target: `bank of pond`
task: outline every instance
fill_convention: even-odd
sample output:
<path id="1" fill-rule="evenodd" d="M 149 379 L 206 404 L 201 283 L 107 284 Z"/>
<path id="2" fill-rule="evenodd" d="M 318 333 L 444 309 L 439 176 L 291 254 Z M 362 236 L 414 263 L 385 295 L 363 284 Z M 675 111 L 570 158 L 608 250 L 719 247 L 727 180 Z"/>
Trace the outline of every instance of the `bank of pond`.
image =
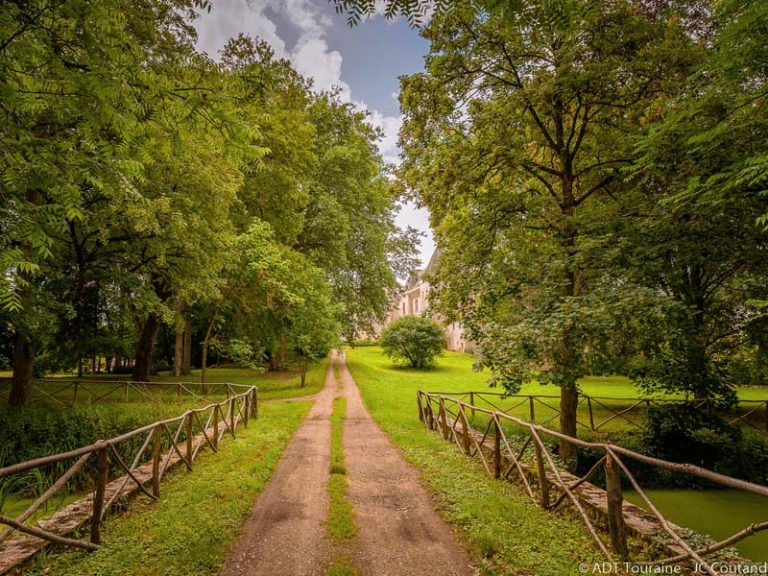
<path id="1" fill-rule="evenodd" d="M 758 495 L 736 490 L 644 489 L 647 495 L 663 515 L 673 523 L 711 537 L 719 541 L 741 530 L 752 523 L 765 522 L 768 518 L 768 498 Z M 739 542 L 735 547 L 742 556 L 757 562 L 768 562 L 768 531 L 764 531 Z M 639 495 L 633 491 L 625 491 L 624 496 L 626 500 L 640 507 L 645 507 Z"/>

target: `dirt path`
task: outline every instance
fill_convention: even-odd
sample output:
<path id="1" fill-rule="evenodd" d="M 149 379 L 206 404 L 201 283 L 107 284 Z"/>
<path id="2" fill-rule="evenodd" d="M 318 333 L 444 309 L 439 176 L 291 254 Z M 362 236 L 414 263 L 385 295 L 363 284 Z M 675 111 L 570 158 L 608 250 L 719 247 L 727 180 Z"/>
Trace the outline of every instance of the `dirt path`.
<path id="1" fill-rule="evenodd" d="M 369 576 L 468 576 L 475 574 L 463 545 L 435 509 L 432 495 L 419 484 L 419 472 L 405 461 L 404 457 L 374 421 L 362 403 L 359 390 L 347 368 L 343 359 L 335 358 L 340 364 L 345 396 L 347 397 L 347 419 L 344 426 L 344 438 L 345 460 L 349 484 L 349 495 L 354 507 L 358 529 L 357 543 L 352 549 L 354 564 L 360 568 L 359 574 Z"/>
<path id="2" fill-rule="evenodd" d="M 325 522 L 328 510 L 327 486 L 330 462 L 330 418 L 336 387 L 332 367 L 329 366 L 326 376 L 326 385 L 316 397 L 316 401 L 307 418 L 291 439 L 267 487 L 254 504 L 251 516 L 245 523 L 242 534 L 230 553 L 222 572 L 223 576 L 324 576 L 329 558 L 330 548 L 327 542 Z"/>
<path id="3" fill-rule="evenodd" d="M 340 393 L 335 380 L 334 366 L 339 364 L 347 405 L 347 419 L 344 424 L 343 439 L 350 499 L 354 507 L 359 535 L 345 547 L 360 576 L 470 576 L 474 573 L 462 544 L 435 510 L 432 495 L 420 485 L 418 471 L 408 464 L 373 420 L 363 405 L 359 391 L 342 358 L 335 354 L 326 374 L 326 382 L 307 418 L 291 440 L 267 487 L 257 500 L 241 535 L 224 566 L 222 576 L 324 576 L 337 551 L 328 541 L 325 522 L 328 511 L 327 487 L 330 462 L 330 419 L 334 397 Z"/>

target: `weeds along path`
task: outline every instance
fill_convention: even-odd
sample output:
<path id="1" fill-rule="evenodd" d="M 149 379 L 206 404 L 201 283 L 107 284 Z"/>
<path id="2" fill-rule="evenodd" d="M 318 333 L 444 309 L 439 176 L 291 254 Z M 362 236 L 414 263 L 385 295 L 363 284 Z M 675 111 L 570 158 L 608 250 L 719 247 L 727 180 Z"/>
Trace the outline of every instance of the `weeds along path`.
<path id="1" fill-rule="evenodd" d="M 230 552 L 222 572 L 222 576 L 323 576 L 327 568 L 330 547 L 327 540 L 326 521 L 329 501 L 327 490 L 330 461 L 330 419 L 336 387 L 333 371 L 329 364 L 324 388 L 316 397 L 316 402 L 305 420 L 291 439 L 267 487 L 257 500 L 237 542 Z"/>
<path id="2" fill-rule="evenodd" d="M 359 390 L 348 369 L 343 357 L 334 354 L 333 363 L 339 364 L 347 403 L 347 414 L 343 434 L 346 467 L 349 484 L 349 496 L 354 508 L 358 530 L 357 539 L 351 551 L 353 564 L 359 569 L 357 573 L 367 576 L 469 576 L 475 573 L 462 543 L 435 509 L 432 495 L 420 484 L 418 471 L 405 461 L 404 457 L 374 421 L 363 404 Z"/>

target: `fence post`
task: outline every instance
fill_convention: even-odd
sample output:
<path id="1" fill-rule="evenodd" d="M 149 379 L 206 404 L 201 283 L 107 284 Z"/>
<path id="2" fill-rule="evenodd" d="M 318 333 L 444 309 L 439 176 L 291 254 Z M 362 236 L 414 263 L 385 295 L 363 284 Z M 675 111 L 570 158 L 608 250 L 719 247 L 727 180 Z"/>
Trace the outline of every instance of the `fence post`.
<path id="1" fill-rule="evenodd" d="M 444 440 L 449 440 L 450 436 L 450 432 L 448 427 L 445 407 L 443 398 L 440 398 L 440 411 L 438 416 L 439 422 L 441 429 L 442 435 Z"/>
<path id="2" fill-rule="evenodd" d="M 466 455 L 470 455 L 470 431 L 469 426 L 464 407 L 462 404 L 458 404 L 462 425 L 463 430 L 462 439 L 462 444 L 463 450 Z"/>
<path id="3" fill-rule="evenodd" d="M 474 392 L 470 392 L 470 401 L 472 418 L 474 419 L 476 415 L 475 408 L 474 396 Z"/>
<path id="4" fill-rule="evenodd" d="M 427 421 L 429 430 L 435 430 L 435 423 L 434 414 L 432 409 L 431 398 L 427 397 L 426 405 L 427 411 L 426 410 L 427 417 Z"/>
<path id="5" fill-rule="evenodd" d="M 73 391 L 73 403 L 76 403 L 78 394 L 79 380 L 75 380 Z"/>
<path id="6" fill-rule="evenodd" d="M 535 413 L 534 402 L 534 398 L 533 396 L 529 396 L 529 404 L 530 422 L 535 423 Z"/>
<path id="7" fill-rule="evenodd" d="M 606 455 L 606 459 L 604 467 L 606 479 L 606 490 L 608 514 L 608 524 L 611 542 L 614 552 L 623 559 L 627 559 L 628 553 L 626 532 L 623 514 L 623 497 L 621 489 L 621 483 L 620 468 L 610 453 Z"/>
<path id="8" fill-rule="evenodd" d="M 586 395 L 588 407 L 590 425 L 591 431 L 595 431 L 594 420 L 592 403 L 591 402 L 591 397 L 587 396 Z"/>
<path id="9" fill-rule="evenodd" d="M 536 458 L 540 492 L 540 505 L 545 509 L 549 508 L 549 482 L 547 476 L 541 447 L 538 441 L 534 440 L 534 445 Z"/>
<path id="10" fill-rule="evenodd" d="M 766 401 L 765 412 L 765 431 L 768 432 L 768 401 Z"/>
<path id="11" fill-rule="evenodd" d="M 243 424 L 246 429 L 248 425 L 249 416 L 250 404 L 249 406 L 250 398 L 250 394 L 245 394 L 241 400 L 243 408 Z"/>
<path id="12" fill-rule="evenodd" d="M 189 411 L 187 416 L 186 429 L 186 445 L 187 459 L 191 469 L 192 464 L 193 454 L 193 412 Z"/>
<path id="13" fill-rule="evenodd" d="M 421 393 L 420 389 L 417 392 L 417 397 L 418 411 L 419 421 L 424 422 L 424 414 L 422 406 Z"/>
<path id="14" fill-rule="evenodd" d="M 252 390 L 252 404 L 253 416 L 254 418 L 258 418 L 258 391 L 255 387 Z"/>
<path id="15" fill-rule="evenodd" d="M 496 420 L 495 425 L 494 448 L 494 478 L 499 479 L 501 475 L 501 432 L 499 423 Z"/>
<path id="16" fill-rule="evenodd" d="M 155 497 L 159 498 L 160 494 L 160 470 L 161 452 L 162 430 L 162 426 L 159 425 L 155 427 L 154 435 L 154 441 L 152 461 L 152 492 Z"/>
<path id="17" fill-rule="evenodd" d="M 233 438 L 235 437 L 236 413 L 236 406 L 235 404 L 236 400 L 234 396 L 229 400 L 230 422 L 230 428 Z"/>
<path id="18" fill-rule="evenodd" d="M 108 472 L 109 458 L 108 447 L 104 446 L 98 450 L 95 478 L 95 487 L 91 519 L 90 538 L 91 543 L 98 545 L 101 541 L 100 529 L 107 482 L 108 478 Z"/>

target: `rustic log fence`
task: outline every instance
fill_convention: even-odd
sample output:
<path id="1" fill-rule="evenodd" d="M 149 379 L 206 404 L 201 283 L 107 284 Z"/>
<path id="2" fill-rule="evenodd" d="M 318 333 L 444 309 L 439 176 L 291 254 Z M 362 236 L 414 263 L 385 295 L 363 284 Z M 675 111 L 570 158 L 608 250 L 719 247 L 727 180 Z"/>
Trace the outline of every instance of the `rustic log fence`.
<path id="1" fill-rule="evenodd" d="M 577 413 L 577 428 L 592 432 L 605 432 L 609 424 L 619 422 L 623 426 L 646 432 L 645 415 L 649 408 L 678 404 L 686 404 L 696 409 L 708 407 L 707 401 L 664 398 L 629 398 L 594 396 L 579 393 Z M 480 407 L 519 417 L 525 416 L 528 421 L 544 426 L 557 420 L 560 415 L 559 405 L 560 397 L 555 395 L 536 394 L 528 395 L 481 391 L 470 391 L 466 392 L 431 392 L 435 394 L 449 396 L 467 403 L 470 407 L 470 413 L 475 416 L 475 407 Z M 742 425 L 768 434 L 768 400 L 751 400 L 741 399 L 733 409 L 725 413 L 726 421 L 731 425 Z M 511 401 L 511 406 L 502 406 L 502 401 Z"/>
<path id="2" fill-rule="evenodd" d="M 225 383 L 211 385 L 227 395 L 225 399 L 187 410 L 178 416 L 157 421 L 107 440 L 100 440 L 88 446 L 15 464 L 0 468 L 0 483 L 29 471 L 74 461 L 46 490 L 14 518 L 0 514 L 0 525 L 6 525 L 0 533 L 0 576 L 30 558 L 37 550 L 51 543 L 93 550 L 100 544 L 102 522 L 107 513 L 131 495 L 140 492 L 152 499 L 159 499 L 162 479 L 173 466 L 182 463 L 190 472 L 201 449 L 208 447 L 215 453 L 225 435 L 235 437 L 238 426 L 247 427 L 249 419 L 258 417 L 258 389 L 252 386 Z M 33 524 L 42 508 L 77 475 L 87 470 L 92 479 L 92 490 L 83 497 Z M 87 525 L 88 539 L 68 537 L 72 533 Z M 96 463 L 88 469 L 84 468 L 95 455 Z"/>
<path id="3" fill-rule="evenodd" d="M 157 402 L 180 401 L 192 398 L 204 402 L 212 397 L 224 395 L 229 397 L 235 394 L 236 387 L 243 386 L 229 383 L 218 383 L 202 384 L 198 382 L 179 381 L 169 382 L 140 382 L 125 380 L 86 378 L 63 379 L 59 378 L 32 379 L 30 404 L 45 402 L 51 404 L 66 405 L 72 403 L 97 403 L 102 401 L 117 402 Z M 7 398 L 10 388 L 8 379 L 1 379 L 0 384 L 0 401 Z"/>
<path id="4" fill-rule="evenodd" d="M 479 456 L 488 475 L 496 479 L 518 480 L 526 493 L 544 509 L 552 510 L 569 501 L 606 558 L 611 563 L 615 556 L 628 560 L 630 556 L 628 531 L 662 544 L 669 557 L 635 564 L 653 566 L 695 561 L 699 571 L 715 576 L 717 572 L 703 557 L 733 545 L 757 532 L 768 530 L 768 520 L 750 525 L 723 540 L 696 549 L 679 534 L 679 528 L 665 518 L 643 490 L 625 462 L 631 460 L 670 471 L 694 475 L 718 486 L 742 490 L 768 498 L 768 487 L 725 476 L 694 465 L 674 463 L 647 456 L 613 444 L 592 442 L 570 437 L 536 423 L 513 416 L 503 411 L 485 408 L 475 404 L 476 392 L 472 403 L 462 401 L 469 393 L 452 396 L 419 390 L 417 394 L 419 418 L 428 429 L 438 431 L 445 440 L 453 442 L 468 456 Z M 589 448 L 604 454 L 585 475 L 578 477 L 565 471 L 547 445 L 546 438 L 558 441 L 563 439 L 581 448 Z M 645 504 L 647 512 L 624 501 L 622 490 L 622 475 L 626 478 Z M 602 469 L 605 476 L 605 491 L 588 482 Z M 598 522 L 593 518 L 596 511 L 608 531 L 608 543 L 601 537 Z M 471 423 L 479 413 L 488 419 L 481 429 L 474 429 Z M 523 431 L 523 436 L 511 439 L 510 429 Z M 666 542 L 659 539 L 659 534 L 666 534 Z"/>

